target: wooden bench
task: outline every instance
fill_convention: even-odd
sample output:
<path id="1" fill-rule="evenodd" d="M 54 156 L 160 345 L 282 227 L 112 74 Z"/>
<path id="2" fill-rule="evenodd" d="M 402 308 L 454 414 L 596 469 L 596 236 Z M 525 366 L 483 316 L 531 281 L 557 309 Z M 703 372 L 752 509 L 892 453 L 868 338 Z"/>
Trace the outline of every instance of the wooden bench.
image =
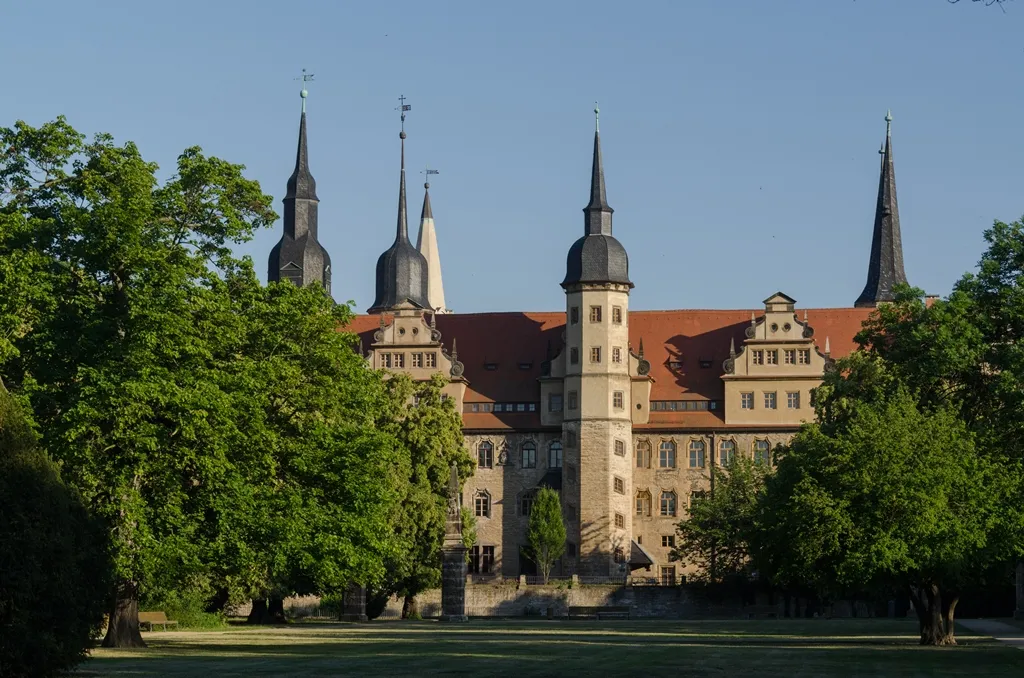
<path id="1" fill-rule="evenodd" d="M 178 622 L 167 619 L 165 612 L 161 611 L 153 612 L 139 612 L 138 615 L 140 628 L 144 630 L 152 631 L 155 625 L 161 625 L 165 631 L 168 626 L 176 626 Z"/>
<path id="2" fill-rule="evenodd" d="M 605 606 L 601 607 L 569 607 L 569 617 L 593 617 L 599 620 L 606 619 L 629 619 L 630 615 L 630 608 L 627 606 Z"/>
<path id="3" fill-rule="evenodd" d="M 778 618 L 778 607 L 775 605 L 751 605 L 743 608 L 743 612 L 746 614 L 748 619 L 755 619 L 761 617 L 765 617 Z"/>

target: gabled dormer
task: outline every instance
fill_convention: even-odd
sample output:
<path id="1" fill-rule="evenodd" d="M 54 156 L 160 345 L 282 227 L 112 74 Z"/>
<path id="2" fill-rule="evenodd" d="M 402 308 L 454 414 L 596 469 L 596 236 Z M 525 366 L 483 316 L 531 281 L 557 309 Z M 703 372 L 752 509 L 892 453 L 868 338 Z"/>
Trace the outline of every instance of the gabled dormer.
<path id="1" fill-rule="evenodd" d="M 801 319 L 795 307 L 796 301 L 780 291 L 764 300 L 764 314 L 759 317 L 753 313 L 738 351 L 734 341 L 724 366 L 726 424 L 777 425 L 796 425 L 812 419 L 811 390 L 819 385 L 826 366 L 831 363 L 830 357 L 818 350 L 814 340 L 814 329 L 807 323 L 806 315 Z"/>

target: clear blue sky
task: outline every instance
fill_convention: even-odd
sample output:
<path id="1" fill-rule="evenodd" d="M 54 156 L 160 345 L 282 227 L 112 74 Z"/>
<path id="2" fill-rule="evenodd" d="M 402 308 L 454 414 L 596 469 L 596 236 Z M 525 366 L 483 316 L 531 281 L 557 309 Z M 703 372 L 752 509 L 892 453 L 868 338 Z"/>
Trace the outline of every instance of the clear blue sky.
<path id="1" fill-rule="evenodd" d="M 944 294 L 981 256 L 983 231 L 994 219 L 1013 220 L 1024 211 L 1024 2 L 1009 2 L 1005 10 L 942 0 L 775 0 L 432 2 L 181 1 L 88 3 L 63 1 L 6 3 L 0 62 L 6 64 L 0 126 L 21 118 L 35 125 L 64 113 L 79 130 L 133 141 L 168 174 L 179 151 L 191 145 L 240 164 L 279 202 L 292 167 L 299 111 L 297 75 L 303 66 L 316 74 L 308 102 L 311 163 L 320 198 L 320 234 L 334 261 L 334 297 L 364 310 L 373 302 L 375 261 L 393 240 L 398 180 L 397 96 L 404 93 L 413 107 L 407 123 L 411 215 L 419 217 L 423 165 L 441 169 L 431 188 L 448 305 L 461 312 L 562 309 L 565 252 L 582 231 L 582 207 L 587 203 L 594 100 L 600 100 L 604 159 L 615 232 L 630 254 L 633 308 L 747 308 L 781 288 L 805 307 L 850 306 L 865 282 L 885 111 L 890 107 L 907 277 L 928 292 Z M 267 254 L 279 236 L 280 223 L 241 248 L 265 276 Z"/>

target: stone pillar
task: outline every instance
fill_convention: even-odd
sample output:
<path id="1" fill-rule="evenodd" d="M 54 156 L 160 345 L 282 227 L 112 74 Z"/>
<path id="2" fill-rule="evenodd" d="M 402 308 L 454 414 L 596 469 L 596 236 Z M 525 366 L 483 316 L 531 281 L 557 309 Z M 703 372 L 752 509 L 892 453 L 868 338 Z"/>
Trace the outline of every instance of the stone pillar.
<path id="1" fill-rule="evenodd" d="M 1016 573 L 1016 600 L 1015 619 L 1020 620 L 1024 620 L 1024 561 L 1017 562 Z"/>
<path id="2" fill-rule="evenodd" d="M 450 469 L 450 475 L 446 532 L 442 549 L 442 594 L 440 622 L 463 622 L 468 621 L 465 611 L 465 595 L 467 572 L 466 554 L 467 550 L 463 542 L 460 508 L 461 504 L 457 466 L 453 463 Z"/>
<path id="3" fill-rule="evenodd" d="M 465 546 L 445 547 L 442 553 L 442 585 L 440 621 L 449 622 L 463 622 L 468 620 L 465 610 L 466 578 L 467 571 L 466 554 Z"/>
<path id="4" fill-rule="evenodd" d="M 366 591 L 365 587 L 355 584 L 350 584 L 343 595 L 342 608 L 342 613 L 339 618 L 341 621 L 364 622 L 369 620 L 366 614 Z"/>

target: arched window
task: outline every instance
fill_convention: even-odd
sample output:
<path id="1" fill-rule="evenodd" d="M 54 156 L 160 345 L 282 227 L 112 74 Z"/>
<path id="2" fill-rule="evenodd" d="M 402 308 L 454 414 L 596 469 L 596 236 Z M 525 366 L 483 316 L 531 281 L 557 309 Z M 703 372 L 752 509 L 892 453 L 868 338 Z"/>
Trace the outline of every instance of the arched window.
<path id="1" fill-rule="evenodd" d="M 479 490 L 474 497 L 474 510 L 477 517 L 489 518 L 491 515 L 491 499 L 489 493 L 483 490 Z"/>
<path id="2" fill-rule="evenodd" d="M 735 442 L 730 440 L 723 440 L 720 444 L 720 466 L 724 467 L 728 467 L 733 463 L 735 456 Z"/>
<path id="3" fill-rule="evenodd" d="M 488 441 L 483 441 L 478 446 L 478 466 L 481 468 L 492 468 L 493 464 L 493 445 Z"/>
<path id="4" fill-rule="evenodd" d="M 659 447 L 659 466 L 662 468 L 676 468 L 676 446 L 674 442 L 666 440 L 667 441 L 662 441 Z"/>
<path id="5" fill-rule="evenodd" d="M 705 465 L 705 443 L 700 440 L 692 440 L 689 444 L 689 468 L 703 468 Z"/>
<path id="6" fill-rule="evenodd" d="M 675 492 L 667 491 L 661 493 L 660 504 L 660 514 L 663 516 L 676 516 L 676 503 L 677 501 Z"/>
<path id="7" fill-rule="evenodd" d="M 755 463 L 764 464 L 769 464 L 771 460 L 770 445 L 767 440 L 756 440 L 754 444 L 754 459 Z"/>
<path id="8" fill-rule="evenodd" d="M 637 442 L 636 451 L 636 464 L 637 468 L 649 468 L 651 460 L 651 452 L 650 443 L 646 441 Z"/>
<path id="9" fill-rule="evenodd" d="M 562 449 L 562 445 L 560 441 L 553 441 L 549 447 L 549 454 L 548 467 L 552 469 L 561 468 L 563 459 Z"/>
<path id="10" fill-rule="evenodd" d="M 636 495 L 636 516 L 647 517 L 651 516 L 651 510 L 652 500 L 651 493 L 646 490 L 638 491 Z"/>
<path id="11" fill-rule="evenodd" d="M 536 454 L 536 445 L 532 442 L 527 442 L 522 445 L 521 458 L 521 462 L 522 468 L 527 469 L 536 468 L 537 461 Z"/>

